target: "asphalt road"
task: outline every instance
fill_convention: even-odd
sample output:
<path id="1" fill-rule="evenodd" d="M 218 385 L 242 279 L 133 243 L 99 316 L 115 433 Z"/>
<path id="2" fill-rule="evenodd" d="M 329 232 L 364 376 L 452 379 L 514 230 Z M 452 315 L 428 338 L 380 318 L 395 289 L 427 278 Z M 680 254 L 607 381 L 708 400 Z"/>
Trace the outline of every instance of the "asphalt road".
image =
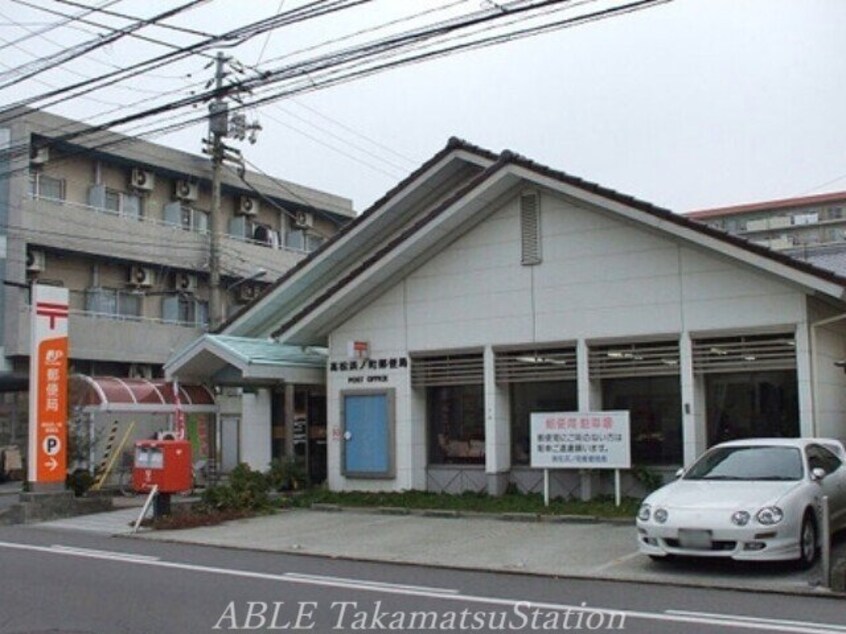
<path id="1" fill-rule="evenodd" d="M 476 573 L 406 565 L 360 563 L 323 558 L 163 543 L 31 527 L 0 528 L 0 572 L 3 578 L 0 611 L 0 633 L 181 633 L 228 631 L 376 632 L 381 631 L 556 631 L 697 632 L 846 632 L 846 607 L 841 599 L 671 587 L 639 583 L 555 579 L 520 574 Z"/>

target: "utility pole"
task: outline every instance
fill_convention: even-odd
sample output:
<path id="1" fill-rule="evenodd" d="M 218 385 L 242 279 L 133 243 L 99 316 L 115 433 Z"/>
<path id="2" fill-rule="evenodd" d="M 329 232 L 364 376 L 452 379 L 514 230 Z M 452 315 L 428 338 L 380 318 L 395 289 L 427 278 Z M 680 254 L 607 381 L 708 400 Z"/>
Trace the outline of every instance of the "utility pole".
<path id="1" fill-rule="evenodd" d="M 210 274 L 209 328 L 213 330 L 223 323 L 223 308 L 221 284 L 220 253 L 223 220 L 221 206 L 221 169 L 223 160 L 224 146 L 222 139 L 228 132 L 228 105 L 223 98 L 223 83 L 225 76 L 225 64 L 227 59 L 222 52 L 218 52 L 215 62 L 215 96 L 209 107 L 210 112 L 209 125 L 209 151 L 212 164 L 212 199 L 209 222 L 210 240 L 209 268 Z"/>
<path id="2" fill-rule="evenodd" d="M 209 327 L 212 331 L 224 322 L 224 313 L 223 290 L 221 282 L 221 241 L 225 228 L 221 205 L 221 171 L 224 162 L 233 163 L 243 172 L 244 166 L 240 151 L 225 144 L 222 139 L 229 136 L 242 141 L 247 137 L 250 143 L 255 143 L 257 132 L 262 129 L 258 122 L 247 123 L 245 114 L 239 113 L 230 117 L 228 103 L 226 99 L 230 90 L 237 92 L 237 88 L 225 85 L 224 81 L 228 74 L 226 68 L 231 59 L 219 51 L 213 63 L 215 67 L 215 77 L 207 84 L 207 88 L 214 84 L 214 96 L 209 106 L 209 137 L 203 140 L 206 144 L 203 151 L 209 155 L 212 163 L 212 199 L 209 219 L 210 241 L 209 263 L 210 283 L 209 314 Z M 235 71 L 244 72 L 236 63 Z M 232 97 L 242 103 L 237 94 Z"/>

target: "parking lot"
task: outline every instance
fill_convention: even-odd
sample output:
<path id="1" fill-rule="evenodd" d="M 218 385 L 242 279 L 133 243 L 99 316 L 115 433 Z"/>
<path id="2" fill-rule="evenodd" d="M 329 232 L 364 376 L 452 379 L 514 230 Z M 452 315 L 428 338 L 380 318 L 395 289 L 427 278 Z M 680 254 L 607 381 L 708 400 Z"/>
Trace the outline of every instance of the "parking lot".
<path id="1" fill-rule="evenodd" d="M 801 572 L 789 563 L 748 563 L 695 559 L 654 562 L 637 552 L 633 525 L 617 523 L 600 523 L 506 521 L 488 517 L 452 518 L 411 515 L 398 516 L 364 512 L 325 512 L 298 510 L 269 516 L 237 521 L 218 526 L 179 531 L 163 531 L 143 534 L 143 538 L 242 548 L 345 558 L 539 574 L 566 577 L 599 578 L 781 592 L 820 592 L 820 566 Z M 846 538 L 839 536 L 836 549 L 838 556 L 846 557 Z"/>

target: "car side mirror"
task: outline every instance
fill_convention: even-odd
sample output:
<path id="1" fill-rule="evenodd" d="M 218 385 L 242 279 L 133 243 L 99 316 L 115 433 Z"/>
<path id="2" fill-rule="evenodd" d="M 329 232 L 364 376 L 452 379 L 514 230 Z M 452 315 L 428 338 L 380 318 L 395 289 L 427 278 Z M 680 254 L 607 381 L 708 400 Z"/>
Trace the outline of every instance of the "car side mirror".
<path id="1" fill-rule="evenodd" d="M 811 470 L 811 479 L 818 482 L 823 480 L 827 475 L 824 469 L 819 467 L 816 467 Z"/>
<path id="2" fill-rule="evenodd" d="M 675 472 L 675 476 L 677 479 L 682 477 L 683 476 L 685 471 L 684 468 L 680 468 Z"/>

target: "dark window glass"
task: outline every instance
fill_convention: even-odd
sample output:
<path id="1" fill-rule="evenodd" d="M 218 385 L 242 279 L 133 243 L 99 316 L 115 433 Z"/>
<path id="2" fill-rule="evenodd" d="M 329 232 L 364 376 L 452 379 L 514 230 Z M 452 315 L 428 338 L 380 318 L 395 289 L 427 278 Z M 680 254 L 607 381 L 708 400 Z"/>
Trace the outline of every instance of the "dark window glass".
<path id="1" fill-rule="evenodd" d="M 809 446 L 807 449 L 808 464 L 810 469 L 821 468 L 828 474 L 832 473 L 841 467 L 841 461 L 835 455 L 825 448 L 817 446 Z"/>
<path id="2" fill-rule="evenodd" d="M 483 389 L 481 385 L 470 385 L 466 386 L 445 386 L 431 387 L 427 389 L 427 412 L 429 431 L 429 461 L 433 464 L 484 464 L 485 458 L 484 408 L 483 397 Z"/>
<path id="3" fill-rule="evenodd" d="M 559 412 L 574 411 L 578 410 L 576 381 L 548 381 L 543 382 L 512 383 L 510 387 L 511 419 L 512 463 L 516 465 L 530 464 L 530 415 L 534 412 Z"/>
<path id="4" fill-rule="evenodd" d="M 803 469 L 800 450 L 792 447 L 757 446 L 753 447 L 733 447 L 729 446 L 715 449 L 708 452 L 693 465 L 683 477 L 688 480 L 743 480 L 790 481 L 802 479 Z"/>
<path id="5" fill-rule="evenodd" d="M 706 401 L 708 440 L 709 446 L 729 440 L 756 437 L 799 437 L 798 396 L 796 374 L 794 370 L 777 371 L 716 374 L 706 376 Z"/>
<path id="6" fill-rule="evenodd" d="M 673 465 L 682 463 L 682 441 L 680 383 L 678 376 L 646 377 L 602 380 L 603 410 L 628 410 L 630 414 L 630 423 L 632 458 L 632 463 L 638 465 Z"/>

